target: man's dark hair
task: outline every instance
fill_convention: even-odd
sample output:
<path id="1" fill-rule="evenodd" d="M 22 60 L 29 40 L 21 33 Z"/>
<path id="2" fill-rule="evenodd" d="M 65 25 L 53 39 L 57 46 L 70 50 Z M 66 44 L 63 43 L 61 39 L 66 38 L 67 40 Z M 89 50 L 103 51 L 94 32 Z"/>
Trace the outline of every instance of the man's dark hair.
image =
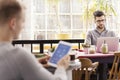
<path id="1" fill-rule="evenodd" d="M 9 21 L 9 19 L 11 19 L 13 17 L 17 16 L 21 13 L 22 9 L 22 8 L 18 1 L 16 0 L 0 0 L 0 23 L 3 23 Z"/>
<path id="2" fill-rule="evenodd" d="M 98 10 L 93 13 L 95 20 L 96 18 L 97 17 L 105 16 L 104 12 L 103 12 L 99 10 Z"/>

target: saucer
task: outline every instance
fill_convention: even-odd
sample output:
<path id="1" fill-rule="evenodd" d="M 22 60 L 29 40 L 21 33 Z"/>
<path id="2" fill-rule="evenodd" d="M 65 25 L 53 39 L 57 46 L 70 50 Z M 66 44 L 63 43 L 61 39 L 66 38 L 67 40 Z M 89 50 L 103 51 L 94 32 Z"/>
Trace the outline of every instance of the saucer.
<path id="1" fill-rule="evenodd" d="M 81 65 L 81 61 L 80 63 L 79 59 L 75 59 L 74 61 L 70 61 L 70 62 L 69 66 L 73 66 L 72 67 L 76 66 L 80 66 Z"/>

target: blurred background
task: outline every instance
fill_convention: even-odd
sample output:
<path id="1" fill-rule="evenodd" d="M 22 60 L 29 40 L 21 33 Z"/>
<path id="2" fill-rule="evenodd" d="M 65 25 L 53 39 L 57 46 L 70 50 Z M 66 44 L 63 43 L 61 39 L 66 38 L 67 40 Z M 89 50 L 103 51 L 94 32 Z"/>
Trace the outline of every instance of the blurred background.
<path id="1" fill-rule="evenodd" d="M 95 26 L 93 18 L 93 12 L 96 10 L 101 10 L 105 12 L 107 19 L 106 26 L 108 29 L 112 29 L 114 31 L 119 38 L 120 30 L 120 7 L 119 9 L 120 0 L 19 0 L 26 4 L 25 5 L 27 10 L 26 11 L 26 20 L 25 27 L 23 31 L 20 36 L 20 39 L 27 39 L 44 40 L 65 38 L 68 39 L 84 39 L 88 30 L 95 28 Z"/>

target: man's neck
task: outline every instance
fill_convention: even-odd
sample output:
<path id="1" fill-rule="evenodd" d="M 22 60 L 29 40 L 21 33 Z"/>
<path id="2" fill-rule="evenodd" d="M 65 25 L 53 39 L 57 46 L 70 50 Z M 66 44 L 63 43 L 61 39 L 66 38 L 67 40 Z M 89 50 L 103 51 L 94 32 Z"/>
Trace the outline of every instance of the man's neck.
<path id="1" fill-rule="evenodd" d="M 0 42 L 11 42 L 12 41 L 11 38 L 12 38 L 10 33 L 8 33 L 10 32 L 3 29 L 0 29 Z"/>
<path id="2" fill-rule="evenodd" d="M 106 28 L 99 29 L 101 28 L 97 28 L 97 29 L 101 34 L 105 29 Z"/>

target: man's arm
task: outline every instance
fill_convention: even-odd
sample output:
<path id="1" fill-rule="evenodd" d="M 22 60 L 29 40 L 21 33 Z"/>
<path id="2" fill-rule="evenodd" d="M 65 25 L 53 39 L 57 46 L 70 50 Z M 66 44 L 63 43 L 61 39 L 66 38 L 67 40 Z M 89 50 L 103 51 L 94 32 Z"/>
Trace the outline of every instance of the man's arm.
<path id="1" fill-rule="evenodd" d="M 89 31 L 86 36 L 85 43 L 91 44 L 91 40 L 92 36 L 91 38 L 91 32 Z"/>
<path id="2" fill-rule="evenodd" d="M 112 37 L 116 37 L 116 35 L 114 31 L 112 31 L 111 34 Z"/>
<path id="3" fill-rule="evenodd" d="M 67 80 L 66 69 L 65 71 L 64 67 L 58 67 L 56 70 L 55 74 L 54 75 L 52 74 L 47 70 L 38 62 L 34 56 L 31 56 L 33 55 L 27 52 L 28 51 L 21 50 L 21 53 L 20 51 L 19 56 L 16 61 L 19 63 L 17 63 L 19 66 L 19 70 L 21 74 L 21 76 L 22 76 L 24 80 Z M 61 76 L 62 74 L 62 78 Z"/>

